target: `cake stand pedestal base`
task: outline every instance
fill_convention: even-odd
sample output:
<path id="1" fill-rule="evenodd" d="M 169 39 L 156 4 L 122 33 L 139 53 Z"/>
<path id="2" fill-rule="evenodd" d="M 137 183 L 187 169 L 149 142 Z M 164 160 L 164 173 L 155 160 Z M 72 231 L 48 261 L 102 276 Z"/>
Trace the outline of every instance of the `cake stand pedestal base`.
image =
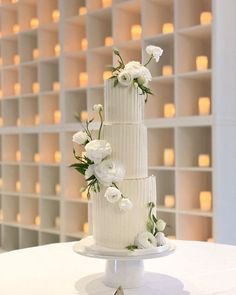
<path id="1" fill-rule="evenodd" d="M 125 289 L 133 288 L 137 288 L 141 287 L 144 283 L 144 265 L 143 260 L 107 260 L 106 265 L 104 282 L 106 286 L 113 288 L 117 288 L 121 286 Z"/>

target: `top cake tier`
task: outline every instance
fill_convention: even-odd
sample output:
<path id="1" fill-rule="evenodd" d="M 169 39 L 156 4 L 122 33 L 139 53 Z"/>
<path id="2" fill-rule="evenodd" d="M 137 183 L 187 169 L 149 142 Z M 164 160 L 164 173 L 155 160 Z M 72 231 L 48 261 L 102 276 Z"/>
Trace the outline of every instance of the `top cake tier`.
<path id="1" fill-rule="evenodd" d="M 145 99 L 143 95 L 138 94 L 138 89 L 134 85 L 126 87 L 119 84 L 114 87 L 114 79 L 109 79 L 105 81 L 105 100 L 104 104 L 105 110 L 105 121 L 109 123 L 140 123 L 143 121 L 144 113 L 144 109 Z"/>

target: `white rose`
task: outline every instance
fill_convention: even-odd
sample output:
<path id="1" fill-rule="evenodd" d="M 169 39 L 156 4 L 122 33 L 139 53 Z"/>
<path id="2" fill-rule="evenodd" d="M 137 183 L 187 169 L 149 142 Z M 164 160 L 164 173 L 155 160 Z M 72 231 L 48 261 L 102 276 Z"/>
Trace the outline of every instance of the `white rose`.
<path id="1" fill-rule="evenodd" d="M 135 239 L 135 245 L 138 246 L 139 249 L 144 249 L 153 248 L 157 246 L 157 242 L 155 237 L 149 232 L 147 231 L 145 231 L 137 235 L 137 237 Z"/>
<path id="2" fill-rule="evenodd" d="M 106 190 L 104 197 L 111 203 L 114 203 L 118 201 L 121 197 L 121 192 L 119 191 L 120 190 L 114 187 L 108 187 Z"/>
<path id="3" fill-rule="evenodd" d="M 72 138 L 72 141 L 76 143 L 81 145 L 86 143 L 88 139 L 87 133 L 83 131 L 78 131 L 80 132 L 75 133 Z"/>
<path id="4" fill-rule="evenodd" d="M 139 83 L 146 86 L 148 83 L 148 82 L 152 80 L 152 76 L 148 68 L 147 68 L 143 66 L 142 66 L 139 71 L 139 75 L 138 80 Z"/>
<path id="5" fill-rule="evenodd" d="M 96 104 L 93 106 L 93 110 L 97 112 L 103 111 L 103 106 L 100 104 Z"/>
<path id="6" fill-rule="evenodd" d="M 88 158 L 96 164 L 100 163 L 104 158 L 110 155 L 112 151 L 111 146 L 106 140 L 93 140 L 86 144 L 85 148 L 86 152 L 86 157 Z"/>
<path id="7" fill-rule="evenodd" d="M 94 165 L 88 165 L 90 166 L 86 169 L 85 174 L 85 180 L 89 179 L 90 177 L 94 175 Z"/>
<path id="8" fill-rule="evenodd" d="M 125 70 L 124 70 L 118 74 L 118 79 L 119 83 L 123 86 L 129 86 L 131 85 L 133 81 L 133 77 L 132 77 L 131 73 Z"/>
<path id="9" fill-rule="evenodd" d="M 146 51 L 149 55 L 153 55 L 153 56 L 157 63 L 159 61 L 161 54 L 162 56 L 163 51 L 164 50 L 159 47 L 151 45 L 150 45 L 146 47 Z"/>
<path id="10" fill-rule="evenodd" d="M 127 198 L 122 198 L 119 203 L 119 206 L 120 210 L 125 211 L 131 210 L 133 207 L 133 203 Z"/>
<path id="11" fill-rule="evenodd" d="M 142 66 L 140 62 L 136 61 L 132 61 L 128 63 L 125 66 L 124 70 L 130 73 L 130 75 L 134 78 L 132 79 L 137 78 L 140 76 L 140 70 Z"/>
<path id="12" fill-rule="evenodd" d="M 164 220 L 160 219 L 156 222 L 156 228 L 158 232 L 160 232 L 164 231 L 164 230 L 166 226 L 166 222 Z"/>
<path id="13" fill-rule="evenodd" d="M 96 165 L 95 166 L 94 172 L 97 179 L 102 185 L 106 186 L 110 186 L 113 184 L 111 183 L 116 183 L 122 181 L 124 177 L 125 173 L 124 167 L 119 163 L 118 162 L 108 159 L 103 161 L 100 164 Z"/>
<path id="14" fill-rule="evenodd" d="M 162 246 L 166 244 L 166 240 L 165 235 L 161 232 L 159 232 L 156 234 L 156 238 L 157 246 Z"/>

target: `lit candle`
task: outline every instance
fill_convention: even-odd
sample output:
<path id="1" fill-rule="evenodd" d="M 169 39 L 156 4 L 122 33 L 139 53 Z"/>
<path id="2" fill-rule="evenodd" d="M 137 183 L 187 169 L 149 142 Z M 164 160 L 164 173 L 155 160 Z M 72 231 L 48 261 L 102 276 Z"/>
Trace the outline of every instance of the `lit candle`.
<path id="1" fill-rule="evenodd" d="M 38 27 L 39 25 L 39 20 L 36 18 L 32 18 L 30 22 L 30 25 L 32 29 L 34 29 Z"/>
<path id="2" fill-rule="evenodd" d="M 39 125 L 40 123 L 40 117 L 37 113 L 37 115 L 35 115 L 35 121 L 34 119 L 35 123 L 34 121 L 35 125 Z"/>
<path id="3" fill-rule="evenodd" d="M 21 86 L 20 83 L 15 83 L 14 86 L 14 93 L 15 95 L 19 95 L 21 90 Z"/>
<path id="4" fill-rule="evenodd" d="M 16 25 L 13 25 L 13 33 L 16 33 L 14 34 L 19 33 L 20 29 L 20 26 L 18 24 L 14 24 Z"/>
<path id="5" fill-rule="evenodd" d="M 83 224 L 83 230 L 84 234 L 89 234 L 89 223 L 87 222 Z"/>
<path id="6" fill-rule="evenodd" d="M 81 87 L 84 87 L 88 85 L 88 76 L 87 72 L 81 72 L 79 75 L 79 83 Z"/>
<path id="7" fill-rule="evenodd" d="M 21 221 L 21 217 L 20 213 L 17 213 L 16 218 L 17 223 L 20 223 Z"/>
<path id="8" fill-rule="evenodd" d="M 173 74 L 173 67 L 170 65 L 164 65 L 162 68 L 162 75 L 164 76 L 168 76 Z"/>
<path id="9" fill-rule="evenodd" d="M 113 38 L 109 36 L 105 38 L 105 46 L 112 46 L 113 44 Z"/>
<path id="10" fill-rule="evenodd" d="M 3 213 L 1 208 L 0 211 L 0 221 L 3 221 Z"/>
<path id="11" fill-rule="evenodd" d="M 172 149 L 164 149 L 164 165 L 167 166 L 173 166 L 175 161 L 175 159 L 174 150 Z"/>
<path id="12" fill-rule="evenodd" d="M 0 58 L 0 66 L 2 66 L 3 62 L 3 60 L 1 56 Z"/>
<path id="13" fill-rule="evenodd" d="M 208 115 L 210 114 L 211 102 L 209 97 L 199 97 L 198 102 L 199 115 Z"/>
<path id="14" fill-rule="evenodd" d="M 87 194 L 88 192 L 87 188 L 85 191 L 81 192 L 81 199 L 86 200 L 88 200 Z"/>
<path id="15" fill-rule="evenodd" d="M 132 25 L 131 30 L 131 38 L 134 40 L 140 39 L 141 38 L 142 30 L 141 26 L 139 25 Z"/>
<path id="16" fill-rule="evenodd" d="M 59 124 L 61 121 L 61 112 L 59 110 L 55 110 L 57 111 L 54 111 L 54 122 L 55 124 Z"/>
<path id="17" fill-rule="evenodd" d="M 21 161 L 21 153 L 18 149 L 18 151 L 16 151 L 16 161 Z"/>
<path id="18" fill-rule="evenodd" d="M 0 117 L 0 127 L 2 127 L 4 123 L 3 119 L 4 118 Z"/>
<path id="19" fill-rule="evenodd" d="M 39 58 L 39 49 L 35 48 L 36 49 L 33 49 L 32 53 L 33 59 L 35 59 Z"/>
<path id="20" fill-rule="evenodd" d="M 53 22 L 58 22 L 60 18 L 60 14 L 59 10 L 54 10 L 52 13 L 52 18 Z"/>
<path id="21" fill-rule="evenodd" d="M 11 0 L 11 1 L 13 4 L 18 2 L 18 0 Z"/>
<path id="22" fill-rule="evenodd" d="M 83 6 L 81 6 L 78 11 L 79 15 L 85 15 L 87 12 L 87 8 Z"/>
<path id="23" fill-rule="evenodd" d="M 56 56 L 59 56 L 61 52 L 61 49 L 60 44 L 56 44 L 54 47 L 54 52 Z"/>
<path id="24" fill-rule="evenodd" d="M 54 159 L 56 163 L 62 162 L 61 161 L 61 152 L 60 151 L 56 151 L 54 154 Z"/>
<path id="25" fill-rule="evenodd" d="M 214 239 L 211 237 L 207 239 L 207 242 L 212 243 L 214 243 Z"/>
<path id="26" fill-rule="evenodd" d="M 200 200 L 200 209 L 203 211 L 209 211 L 211 210 L 212 202 L 212 193 L 209 191 L 202 191 L 199 196 Z"/>
<path id="27" fill-rule="evenodd" d="M 88 46 L 88 42 L 86 38 L 82 38 L 81 41 L 81 50 L 87 50 Z"/>
<path id="28" fill-rule="evenodd" d="M 107 80 L 108 79 L 112 76 L 112 72 L 110 71 L 104 71 L 103 74 L 103 80 Z"/>
<path id="29" fill-rule="evenodd" d="M 170 208 L 171 208 L 175 207 L 175 197 L 172 195 L 165 195 L 164 202 L 165 207 Z"/>
<path id="30" fill-rule="evenodd" d="M 14 64 L 17 65 L 20 63 L 20 57 L 17 53 L 15 56 L 14 54 Z"/>
<path id="31" fill-rule="evenodd" d="M 36 216 L 35 219 L 35 225 L 39 226 L 41 223 L 41 221 L 40 216 Z"/>
<path id="32" fill-rule="evenodd" d="M 210 24 L 212 21 L 212 16 L 211 12 L 202 12 L 200 15 L 200 24 L 203 25 Z"/>
<path id="33" fill-rule="evenodd" d="M 58 92 L 60 91 L 60 82 L 56 81 L 57 82 L 53 82 L 53 91 Z"/>
<path id="34" fill-rule="evenodd" d="M 1 177 L 0 179 L 0 189 L 4 188 L 3 187 L 3 181 Z"/>
<path id="35" fill-rule="evenodd" d="M 37 181 L 35 184 L 35 192 L 36 194 L 40 194 L 40 189 L 41 191 L 40 185 L 39 181 L 38 183 Z"/>
<path id="36" fill-rule="evenodd" d="M 4 97 L 3 96 L 3 92 L 0 88 L 0 98 Z"/>
<path id="37" fill-rule="evenodd" d="M 103 8 L 108 7 L 110 7 L 112 4 L 112 0 L 102 0 L 102 4 Z"/>
<path id="38" fill-rule="evenodd" d="M 58 229 L 60 229 L 60 218 L 58 215 L 55 219 L 55 227 Z"/>
<path id="39" fill-rule="evenodd" d="M 40 163 L 40 154 L 39 153 L 35 153 L 34 156 L 34 162 L 38 163 L 39 161 Z"/>
<path id="40" fill-rule="evenodd" d="M 198 166 L 201 167 L 209 167 L 210 165 L 210 156 L 207 154 L 200 154 L 198 157 Z"/>
<path id="41" fill-rule="evenodd" d="M 196 67 L 197 71 L 206 70 L 208 69 L 208 57 L 206 56 L 197 56 L 196 59 Z"/>
<path id="42" fill-rule="evenodd" d="M 32 85 L 32 89 L 33 93 L 38 93 L 40 89 L 40 86 L 38 82 L 34 82 Z"/>
<path id="43" fill-rule="evenodd" d="M 17 126 L 20 126 L 21 125 L 21 121 L 20 118 L 17 118 L 16 123 Z"/>
<path id="44" fill-rule="evenodd" d="M 80 116 L 80 120 L 83 122 L 88 120 L 89 116 L 87 111 L 81 111 Z"/>
<path id="45" fill-rule="evenodd" d="M 56 184 L 55 187 L 55 191 L 56 195 L 60 195 L 61 191 L 61 187 L 60 184 Z"/>
<path id="46" fill-rule="evenodd" d="M 169 118 L 171 118 L 175 116 L 175 105 L 172 103 L 167 103 L 169 104 L 164 104 L 164 117 Z"/>
<path id="47" fill-rule="evenodd" d="M 16 191 L 19 192 L 20 192 L 21 188 L 21 184 L 19 180 L 17 181 L 16 182 Z"/>
<path id="48" fill-rule="evenodd" d="M 164 23 L 162 27 L 162 32 L 163 34 L 172 33 L 174 32 L 174 27 L 173 23 Z"/>

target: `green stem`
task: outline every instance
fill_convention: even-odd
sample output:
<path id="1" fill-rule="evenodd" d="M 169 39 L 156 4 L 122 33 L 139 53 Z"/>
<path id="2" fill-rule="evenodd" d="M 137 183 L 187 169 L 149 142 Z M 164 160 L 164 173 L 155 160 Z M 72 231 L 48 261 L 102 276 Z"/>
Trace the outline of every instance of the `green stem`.
<path id="1" fill-rule="evenodd" d="M 122 63 L 122 64 L 124 68 L 124 64 L 125 65 L 123 60 L 119 52 L 118 55 Z"/>
<path id="2" fill-rule="evenodd" d="M 119 190 L 119 188 L 113 181 L 112 185 Z M 121 197 L 123 198 L 127 198 L 122 194 L 121 192 Z"/>
<path id="3" fill-rule="evenodd" d="M 145 67 L 150 63 L 153 58 L 153 56 L 152 54 L 146 64 L 144 64 Z"/>
<path id="4" fill-rule="evenodd" d="M 99 113 L 100 121 L 100 125 L 99 129 L 98 138 L 100 141 L 101 135 L 101 134 L 103 123 L 102 111 L 100 109 Z"/>

